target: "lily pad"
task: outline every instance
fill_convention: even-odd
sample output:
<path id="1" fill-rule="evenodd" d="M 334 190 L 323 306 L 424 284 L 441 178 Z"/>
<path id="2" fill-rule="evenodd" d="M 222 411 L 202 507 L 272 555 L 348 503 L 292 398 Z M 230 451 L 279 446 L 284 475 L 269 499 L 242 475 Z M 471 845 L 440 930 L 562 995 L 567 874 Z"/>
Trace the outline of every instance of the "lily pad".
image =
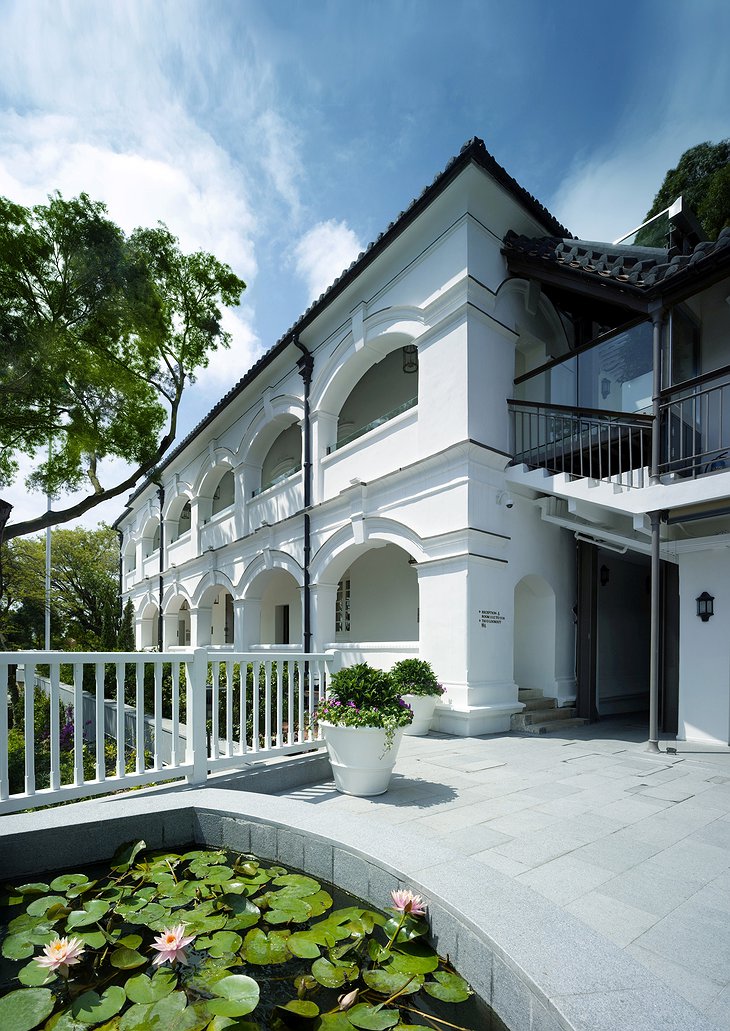
<path id="1" fill-rule="evenodd" d="M 457 974 L 446 971 L 435 971 L 434 976 L 434 981 L 426 982 L 424 988 L 427 993 L 443 1002 L 452 1003 L 462 1002 L 469 998 L 472 993 L 466 981 Z"/>
<path id="2" fill-rule="evenodd" d="M 234 932 L 228 931 L 218 931 L 212 936 L 207 936 L 199 939 L 196 943 L 196 948 L 208 948 L 210 956 L 217 958 L 236 953 L 242 944 L 242 939 L 240 935 Z"/>
<path id="3" fill-rule="evenodd" d="M 57 904 L 64 905 L 66 901 L 63 896 L 55 895 L 47 895 L 33 900 L 28 906 L 26 911 L 29 916 L 44 916 L 51 907 Z"/>
<path id="4" fill-rule="evenodd" d="M 54 1007 L 54 998 L 50 990 L 46 988 L 33 987 L 18 990 L 11 992 L 0 999 L 0 1027 L 10 1029 L 14 1031 L 31 1031 L 47 1018 L 51 1013 Z"/>
<path id="5" fill-rule="evenodd" d="M 384 1031 L 395 1026 L 399 1021 L 399 1014 L 397 1010 L 384 1009 L 380 1006 L 375 1006 L 365 1003 L 359 1003 L 347 1011 L 347 1017 L 352 1025 L 365 1031 Z"/>
<path id="6" fill-rule="evenodd" d="M 124 947 L 114 949 L 110 957 L 110 962 L 113 967 L 122 970 L 130 970 L 146 964 L 148 960 L 136 950 Z"/>
<path id="7" fill-rule="evenodd" d="M 27 933 L 22 933 L 11 934 L 6 937 L 2 944 L 2 956 L 8 959 L 18 960 L 27 958 L 31 956 L 35 950 L 34 945 L 30 941 Z"/>
<path id="8" fill-rule="evenodd" d="M 23 896 L 30 895 L 41 895 L 46 894 L 49 890 L 49 885 L 43 882 L 30 882 L 13 889 Z"/>
<path id="9" fill-rule="evenodd" d="M 291 955 L 287 945 L 287 935 L 274 931 L 268 934 L 256 927 L 246 935 L 241 953 L 247 961 L 255 965 L 279 964 L 287 961 Z"/>
<path id="10" fill-rule="evenodd" d="M 312 974 L 319 983 L 328 988 L 339 988 L 348 981 L 353 981 L 358 977 L 359 969 L 355 964 L 335 964 L 322 956 L 312 964 Z"/>
<path id="11" fill-rule="evenodd" d="M 319 1014 L 319 1008 L 314 1002 L 306 1000 L 293 1000 L 282 1006 L 278 1007 L 278 1009 L 294 1013 L 300 1016 L 310 1018 L 316 1018 Z"/>
<path id="12" fill-rule="evenodd" d="M 57 975 L 51 971 L 46 967 L 40 965 L 34 960 L 33 960 L 19 970 L 17 976 L 21 984 L 30 987 L 38 987 L 43 986 L 57 980 Z"/>
<path id="13" fill-rule="evenodd" d="M 320 956 L 320 947 L 312 938 L 309 933 L 305 931 L 292 933 L 287 940 L 287 945 L 292 954 L 298 958 L 313 959 Z"/>
<path id="14" fill-rule="evenodd" d="M 186 997 L 183 992 L 177 990 L 153 1005 L 135 1005 L 122 1017 L 118 1031 L 201 1031 L 209 1024 L 210 1016 L 207 1010 L 199 1009 L 195 1006 L 188 1006 Z"/>
<path id="15" fill-rule="evenodd" d="M 272 907 L 264 915 L 264 919 L 268 924 L 279 925 L 293 923 L 304 923 L 311 917 L 311 910 L 304 899 L 291 897 L 281 900 L 277 899 L 272 903 Z"/>
<path id="16" fill-rule="evenodd" d="M 229 867 L 224 865 L 222 866 L 214 866 L 207 869 L 204 878 L 205 881 L 211 883 L 222 883 L 232 879 L 234 875 L 233 870 Z"/>
<path id="17" fill-rule="evenodd" d="M 151 978 L 143 973 L 128 979 L 125 984 L 125 991 L 128 999 L 134 1003 L 151 1005 L 159 1001 L 171 993 L 177 985 L 177 977 L 170 969 L 159 968 Z"/>
<path id="18" fill-rule="evenodd" d="M 125 844 L 118 849 L 115 854 L 111 865 L 111 869 L 117 872 L 125 872 L 129 870 L 139 852 L 146 848 L 146 843 L 143 839 L 139 841 Z"/>
<path id="19" fill-rule="evenodd" d="M 297 874 L 288 874 L 274 878 L 273 884 L 285 886 L 290 890 L 292 894 L 296 894 L 300 897 L 304 897 L 316 894 L 321 888 L 321 884 L 314 879 L 305 875 Z"/>
<path id="20" fill-rule="evenodd" d="M 88 948 L 97 949 L 103 948 L 107 941 L 107 936 L 101 931 L 82 931 L 77 936 Z"/>
<path id="21" fill-rule="evenodd" d="M 428 973 L 437 969 L 439 962 L 437 954 L 422 942 L 414 942 L 400 946 L 398 951 L 393 953 L 388 969 L 410 973 Z"/>
<path id="22" fill-rule="evenodd" d="M 89 877 L 84 874 L 63 874 L 51 881 L 50 888 L 54 891 L 61 891 L 65 893 L 71 888 L 89 883 Z"/>
<path id="23" fill-rule="evenodd" d="M 347 1013 L 343 1012 L 335 1012 L 321 1015 L 316 1025 L 317 1031 L 352 1031 L 353 1026 L 348 1019 Z"/>
<path id="24" fill-rule="evenodd" d="M 75 910 L 70 913 L 67 919 L 66 925 L 68 930 L 80 927 L 88 926 L 99 921 L 109 910 L 111 905 L 106 901 L 97 899 L 84 904 L 83 910 Z"/>
<path id="25" fill-rule="evenodd" d="M 71 1008 L 72 1016 L 78 1021 L 85 1024 L 97 1024 L 108 1020 L 120 1011 L 125 1002 L 126 998 L 124 989 L 118 986 L 111 986 L 100 995 L 93 990 L 85 992 L 74 1001 Z"/>
<path id="26" fill-rule="evenodd" d="M 232 1017 L 243 1016 L 253 1011 L 258 1004 L 260 992 L 258 983 L 252 978 L 246 975 L 234 974 L 223 978 L 215 983 L 211 989 L 219 998 L 207 1000 L 207 1008 L 212 1014 Z"/>
<path id="27" fill-rule="evenodd" d="M 420 974 L 409 974 L 401 972 L 394 972 L 387 970 L 372 970 L 363 973 L 363 979 L 370 988 L 384 995 L 390 996 L 397 993 L 404 994 L 412 994 L 417 992 L 423 984 L 424 976 Z"/>
<path id="28" fill-rule="evenodd" d="M 406 919 L 395 940 L 398 943 L 412 941 L 427 934 L 428 932 L 428 923 L 424 920 Z M 383 930 L 390 940 L 395 934 L 400 922 L 400 919 L 391 918 L 385 924 Z"/>

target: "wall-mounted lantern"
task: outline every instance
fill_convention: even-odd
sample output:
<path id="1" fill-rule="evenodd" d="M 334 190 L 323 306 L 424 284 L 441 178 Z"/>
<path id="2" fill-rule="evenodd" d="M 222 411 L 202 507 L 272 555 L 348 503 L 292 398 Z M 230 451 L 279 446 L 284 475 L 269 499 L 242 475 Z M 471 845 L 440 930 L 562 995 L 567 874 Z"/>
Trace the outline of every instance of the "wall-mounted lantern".
<path id="1" fill-rule="evenodd" d="M 697 615 L 703 622 L 707 622 L 714 613 L 714 598 L 706 591 L 696 598 L 697 606 Z"/>
<path id="2" fill-rule="evenodd" d="M 603 588 L 608 585 L 610 578 L 610 570 L 604 563 L 600 568 L 600 584 Z"/>
<path id="3" fill-rule="evenodd" d="M 418 370 L 418 351 L 417 346 L 413 344 L 409 344 L 402 347 L 403 373 L 416 373 Z"/>

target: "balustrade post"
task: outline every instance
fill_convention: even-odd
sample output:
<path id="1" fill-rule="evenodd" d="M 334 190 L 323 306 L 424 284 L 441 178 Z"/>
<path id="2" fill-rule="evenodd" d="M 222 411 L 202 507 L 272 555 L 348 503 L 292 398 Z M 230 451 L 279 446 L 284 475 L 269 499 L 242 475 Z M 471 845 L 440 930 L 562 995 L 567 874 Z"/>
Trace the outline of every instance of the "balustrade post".
<path id="1" fill-rule="evenodd" d="M 186 746 L 186 762 L 193 767 L 187 775 L 187 782 L 194 787 L 205 784 L 208 772 L 208 754 L 206 724 L 206 708 L 208 657 L 207 648 L 194 648 L 192 660 L 187 663 L 186 722 L 187 727 Z"/>

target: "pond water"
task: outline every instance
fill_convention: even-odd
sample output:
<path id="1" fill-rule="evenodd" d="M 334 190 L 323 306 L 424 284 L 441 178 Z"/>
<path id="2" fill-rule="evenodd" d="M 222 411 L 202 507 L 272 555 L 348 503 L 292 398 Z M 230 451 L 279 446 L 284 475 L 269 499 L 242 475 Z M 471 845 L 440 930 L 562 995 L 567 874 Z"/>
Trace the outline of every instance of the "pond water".
<path id="1" fill-rule="evenodd" d="M 147 850 L 140 841 L 124 847 L 110 863 L 4 886 L 0 907 L 0 1028 L 4 1031 L 84 1031 L 93 1027 L 105 1031 L 376 1031 L 429 1027 L 446 1031 L 507 1031 L 493 1012 L 427 943 L 427 920 L 409 911 L 408 899 L 382 899 L 383 911 L 298 871 L 234 852 L 191 845 L 173 851 Z M 64 947 L 64 937 L 75 948 L 64 958 Z"/>

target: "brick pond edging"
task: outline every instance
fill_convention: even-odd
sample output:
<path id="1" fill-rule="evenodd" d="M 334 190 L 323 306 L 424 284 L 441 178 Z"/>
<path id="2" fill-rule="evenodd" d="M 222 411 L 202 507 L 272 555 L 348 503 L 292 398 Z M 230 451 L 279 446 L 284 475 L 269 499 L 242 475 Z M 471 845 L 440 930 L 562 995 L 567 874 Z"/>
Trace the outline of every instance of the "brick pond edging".
<path id="1" fill-rule="evenodd" d="M 446 847 L 369 817 L 318 812 L 316 806 L 288 798 L 243 791 L 210 788 L 152 795 L 117 796 L 36 812 L 5 816 L 0 821 L 0 878 L 25 877 L 109 859 L 119 844 L 142 837 L 150 847 L 172 847 L 194 841 L 253 853 L 265 860 L 276 860 L 332 883 L 382 909 L 388 903 L 391 889 L 407 886 L 428 899 L 433 942 L 512 1031 L 716 1031 L 716 1026 L 619 948 L 540 895 Z"/>

